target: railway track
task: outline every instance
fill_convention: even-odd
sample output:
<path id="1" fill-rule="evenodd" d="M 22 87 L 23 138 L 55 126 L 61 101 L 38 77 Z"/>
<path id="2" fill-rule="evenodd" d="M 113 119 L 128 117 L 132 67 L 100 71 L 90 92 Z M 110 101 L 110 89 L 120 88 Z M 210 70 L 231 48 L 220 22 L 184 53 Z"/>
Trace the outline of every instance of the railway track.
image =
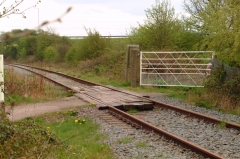
<path id="1" fill-rule="evenodd" d="M 36 73 L 41 76 L 51 81 L 68 89 L 74 90 L 76 93 L 75 95 L 89 102 L 94 102 L 99 109 L 105 109 L 106 114 L 99 117 L 111 124 L 117 125 L 120 127 L 125 127 L 132 130 L 133 126 L 136 129 L 142 129 L 148 132 L 151 132 L 165 137 L 166 139 L 171 140 L 185 148 L 189 149 L 194 152 L 201 155 L 206 158 L 225 158 L 218 153 L 214 153 L 207 148 L 200 147 L 198 142 L 189 142 L 189 139 L 184 139 L 185 136 L 179 137 L 177 133 L 174 134 L 167 131 L 161 126 L 153 121 L 149 120 L 151 115 L 152 111 L 142 114 L 139 118 L 139 115 L 129 115 L 126 111 L 131 109 L 146 110 L 151 110 L 154 108 L 159 111 L 154 118 L 157 118 L 157 114 L 158 114 L 164 110 L 168 110 L 170 114 L 177 114 L 179 119 L 195 120 L 195 125 L 202 124 L 208 124 L 212 126 L 222 123 L 223 121 L 219 119 L 208 116 L 188 110 L 166 104 L 140 96 L 137 94 L 133 94 L 130 92 L 124 91 L 114 88 L 104 86 L 93 83 L 76 78 L 67 76 L 67 75 L 33 67 L 29 67 L 24 65 L 13 65 L 16 67 L 27 70 L 33 73 Z M 239 138 L 240 125 L 233 123 L 229 122 L 225 122 L 225 126 L 230 129 L 234 129 L 235 138 Z M 112 94 L 117 93 L 116 98 L 122 97 L 119 101 L 107 99 L 103 100 L 102 101 L 101 96 L 96 95 L 103 93 L 110 98 L 109 93 Z M 240 149 L 236 148 L 238 152 L 240 157 Z M 170 119 L 162 119 L 167 121 Z M 131 125 L 132 127 L 128 127 Z"/>

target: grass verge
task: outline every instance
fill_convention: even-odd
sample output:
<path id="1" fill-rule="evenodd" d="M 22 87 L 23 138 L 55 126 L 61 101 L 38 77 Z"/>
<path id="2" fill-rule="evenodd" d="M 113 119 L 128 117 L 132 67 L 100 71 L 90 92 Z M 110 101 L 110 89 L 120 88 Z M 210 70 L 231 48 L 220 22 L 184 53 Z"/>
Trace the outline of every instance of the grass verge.
<path id="1" fill-rule="evenodd" d="M 61 145 L 65 149 L 56 149 L 50 153 L 49 158 L 59 158 L 66 159 L 64 158 L 73 159 L 79 158 L 86 159 L 112 159 L 112 151 L 107 145 L 102 143 L 102 141 L 106 136 L 97 132 L 100 127 L 97 125 L 88 118 L 80 118 L 76 116 L 76 111 L 68 111 L 66 112 L 52 113 L 35 119 L 36 123 L 46 128 L 48 133 L 52 133 L 52 136 L 60 141 Z"/>

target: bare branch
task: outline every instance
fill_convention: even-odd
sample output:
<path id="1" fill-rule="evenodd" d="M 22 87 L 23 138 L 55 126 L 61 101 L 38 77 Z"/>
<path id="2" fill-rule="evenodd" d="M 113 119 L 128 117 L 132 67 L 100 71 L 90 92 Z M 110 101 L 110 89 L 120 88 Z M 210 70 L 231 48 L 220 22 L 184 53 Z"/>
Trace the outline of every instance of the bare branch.
<path id="1" fill-rule="evenodd" d="M 10 15 L 15 14 L 20 14 L 24 17 L 22 18 L 26 18 L 26 15 L 25 17 L 24 13 L 31 8 L 36 7 L 36 5 L 40 3 L 41 1 L 42 0 L 38 0 L 35 5 L 32 6 L 22 11 L 20 11 L 19 7 L 18 9 L 19 5 L 25 0 L 19 0 L 21 1 L 16 0 L 15 1 L 9 8 L 3 7 L 3 9 L 2 14 L 0 11 L 0 18 L 7 17 Z M 6 0 L 3 0 L 0 4 L 1 7 L 6 1 Z"/>
<path id="2" fill-rule="evenodd" d="M 5 2 L 7 1 L 5 0 L 3 0 L 0 4 L 1 7 L 4 3 Z"/>
<path id="3" fill-rule="evenodd" d="M 61 16 L 53 20 L 49 21 L 44 21 L 41 25 L 37 27 L 32 30 L 28 30 L 20 33 L 15 34 L 9 33 L 5 34 L 0 37 L 0 40 L 6 40 L 12 38 L 18 38 L 23 37 L 29 35 L 33 32 L 37 30 L 42 27 L 43 27 L 52 23 L 58 22 L 62 22 L 61 18 L 62 18 L 72 10 L 72 7 L 69 7 Z"/>

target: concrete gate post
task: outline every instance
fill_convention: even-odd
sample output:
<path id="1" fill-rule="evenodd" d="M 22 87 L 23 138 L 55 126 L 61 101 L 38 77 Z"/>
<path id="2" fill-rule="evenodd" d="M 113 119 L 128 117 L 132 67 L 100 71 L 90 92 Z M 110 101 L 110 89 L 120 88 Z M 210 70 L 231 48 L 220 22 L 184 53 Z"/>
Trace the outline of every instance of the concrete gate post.
<path id="1" fill-rule="evenodd" d="M 138 49 L 135 49 L 131 50 L 131 59 L 132 67 L 131 82 L 131 87 L 136 87 L 140 86 L 140 50 Z"/>

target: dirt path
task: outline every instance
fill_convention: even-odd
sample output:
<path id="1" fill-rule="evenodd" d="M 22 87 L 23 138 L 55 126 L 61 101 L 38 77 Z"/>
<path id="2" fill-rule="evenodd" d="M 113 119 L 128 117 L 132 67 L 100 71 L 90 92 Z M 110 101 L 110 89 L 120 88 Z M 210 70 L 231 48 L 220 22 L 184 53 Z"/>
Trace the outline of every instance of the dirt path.
<path id="1" fill-rule="evenodd" d="M 70 97 L 69 97 L 52 101 L 46 102 L 37 103 L 31 104 L 20 105 L 12 107 L 11 106 L 7 106 L 5 110 L 7 112 L 11 114 L 9 116 L 8 114 L 9 119 L 13 121 L 19 120 L 27 117 L 31 117 L 36 116 L 47 113 L 60 111 L 64 109 L 73 107 L 87 105 L 88 103 L 74 96 Z"/>
<path id="2" fill-rule="evenodd" d="M 23 118 L 36 116 L 47 113 L 60 111 L 65 109 L 68 108 L 80 106 L 88 105 L 89 103 L 82 100 L 75 96 L 71 96 L 73 97 L 68 97 L 52 101 L 29 104 L 20 105 L 11 107 L 12 106 L 7 106 L 5 109 L 6 112 L 11 113 L 8 116 L 11 121 L 15 121 L 23 119 Z M 148 96 L 152 97 L 159 96 L 163 96 L 163 94 L 159 93 L 138 93 L 141 94 L 143 96 Z"/>

